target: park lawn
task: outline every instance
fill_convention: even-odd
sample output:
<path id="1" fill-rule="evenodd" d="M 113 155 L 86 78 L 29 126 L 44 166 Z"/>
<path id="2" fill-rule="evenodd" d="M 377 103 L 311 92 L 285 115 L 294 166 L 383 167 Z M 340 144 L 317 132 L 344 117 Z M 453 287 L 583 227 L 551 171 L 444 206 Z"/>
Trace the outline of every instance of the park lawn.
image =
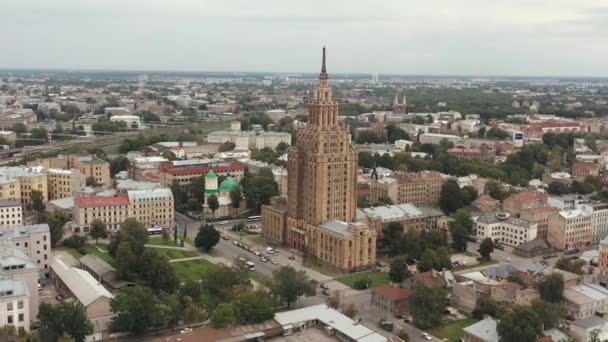
<path id="1" fill-rule="evenodd" d="M 76 249 L 68 247 L 62 246 L 55 249 L 67 252 L 69 254 L 77 260 L 79 260 L 83 255 L 81 252 Z"/>
<path id="2" fill-rule="evenodd" d="M 203 259 L 199 259 L 195 260 L 183 261 L 171 263 L 171 265 L 174 269 L 180 281 L 194 280 L 197 281 L 201 279 L 202 274 L 206 272 L 210 267 L 213 267 L 213 264 L 207 260 Z"/>
<path id="3" fill-rule="evenodd" d="M 354 284 L 360 279 L 368 277 L 372 280 L 370 287 L 374 287 L 390 283 L 390 279 L 388 273 L 389 272 L 375 272 L 369 271 L 371 272 L 365 272 L 346 276 L 338 278 L 336 280 L 354 289 Z"/>
<path id="4" fill-rule="evenodd" d="M 186 258 L 195 257 L 199 255 L 195 252 L 182 250 L 164 248 L 160 248 L 148 247 L 154 249 L 157 253 L 165 256 L 170 260 Z"/>
<path id="5" fill-rule="evenodd" d="M 478 320 L 471 318 L 466 318 L 466 319 L 455 321 L 431 330 L 431 334 L 442 339 L 446 339 L 451 342 L 458 342 L 462 338 L 464 333 L 463 329 L 477 322 Z"/>
<path id="6" fill-rule="evenodd" d="M 168 240 L 166 240 L 161 236 L 153 236 L 155 237 L 150 237 L 147 243 L 148 245 L 159 246 L 178 246 L 178 244 L 176 244 L 172 238 Z"/>

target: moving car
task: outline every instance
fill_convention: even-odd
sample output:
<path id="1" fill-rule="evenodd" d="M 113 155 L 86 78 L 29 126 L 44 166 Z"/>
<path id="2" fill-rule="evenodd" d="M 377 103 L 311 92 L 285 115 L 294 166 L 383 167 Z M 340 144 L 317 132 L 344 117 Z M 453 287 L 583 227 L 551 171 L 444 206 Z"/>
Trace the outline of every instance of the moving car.
<path id="1" fill-rule="evenodd" d="M 432 340 L 432 336 L 429 334 L 425 332 L 424 331 L 421 335 L 421 337 L 425 338 L 424 339 L 429 341 Z"/>

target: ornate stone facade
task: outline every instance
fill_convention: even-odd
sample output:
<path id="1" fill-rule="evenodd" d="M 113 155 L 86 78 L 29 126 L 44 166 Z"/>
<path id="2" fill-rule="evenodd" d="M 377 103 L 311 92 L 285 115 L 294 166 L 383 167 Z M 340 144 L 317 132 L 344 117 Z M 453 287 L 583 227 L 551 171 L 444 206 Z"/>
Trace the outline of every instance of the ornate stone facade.
<path id="1" fill-rule="evenodd" d="M 282 243 L 303 253 L 305 257 L 315 258 L 342 270 L 354 270 L 369 267 L 375 263 L 376 245 L 376 232 L 364 223 L 356 221 L 357 163 L 357 154 L 352 145 L 348 128 L 338 123 L 338 103 L 332 99 L 332 93 L 326 69 L 324 48 L 322 68 L 314 98 L 309 105 L 309 124 L 297 130 L 297 145 L 288 151 L 288 183 L 287 212 L 275 205 L 263 206 L 262 216 L 273 216 L 274 220 L 264 220 L 263 234 L 274 240 L 282 235 Z M 281 222 L 285 227 L 277 227 L 270 222 Z M 277 219 L 276 215 L 286 215 L 286 220 Z M 276 234 L 284 230 L 285 234 Z"/>

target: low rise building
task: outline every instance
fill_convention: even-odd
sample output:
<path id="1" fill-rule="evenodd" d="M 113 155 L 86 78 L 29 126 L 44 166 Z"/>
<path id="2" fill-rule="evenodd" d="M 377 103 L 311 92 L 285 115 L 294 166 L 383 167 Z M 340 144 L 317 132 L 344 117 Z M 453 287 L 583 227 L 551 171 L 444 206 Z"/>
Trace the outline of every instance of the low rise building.
<path id="1" fill-rule="evenodd" d="M 208 173 L 212 171 L 219 176 L 231 177 L 238 183 L 243 177 L 247 167 L 241 165 L 221 162 L 214 160 L 195 160 L 175 161 L 159 165 L 160 173 L 160 181 L 162 186 L 168 188 L 175 182 L 182 186 L 190 184 L 196 178 L 204 177 Z"/>
<path id="2" fill-rule="evenodd" d="M 57 291 L 62 296 L 72 298 L 80 305 L 88 319 L 92 319 L 111 316 L 110 301 L 115 297 L 97 281 L 91 274 L 84 270 L 67 265 L 58 258 L 54 258 L 51 264 L 51 280 Z"/>
<path id="3" fill-rule="evenodd" d="M 88 232 L 93 221 L 99 220 L 105 224 L 108 230 L 114 232 L 119 230 L 121 225 L 129 216 L 129 197 L 124 196 L 106 197 L 82 196 L 74 198 L 73 219 L 74 227 L 73 229 L 75 233 L 88 233 Z"/>
<path id="4" fill-rule="evenodd" d="M 291 134 L 282 132 L 248 131 L 215 131 L 217 132 L 212 132 L 207 135 L 207 142 L 219 144 L 226 142 L 230 142 L 234 143 L 237 149 L 261 149 L 266 147 L 274 149 L 281 143 L 291 145 Z"/>
<path id="5" fill-rule="evenodd" d="M 573 164 L 572 170 L 572 177 L 573 177 L 579 180 L 584 180 L 585 178 L 590 176 L 599 177 L 601 172 L 601 165 L 597 163 L 589 162 L 584 162 L 578 161 Z"/>
<path id="6" fill-rule="evenodd" d="M 469 160 L 492 161 L 495 156 L 495 151 L 487 146 L 483 146 L 479 148 L 474 148 L 456 147 L 448 150 L 447 153 L 452 156 L 456 157 L 457 159 L 464 160 Z"/>
<path id="7" fill-rule="evenodd" d="M 110 117 L 110 121 L 113 122 L 123 122 L 125 123 L 127 128 L 134 129 L 140 129 L 145 128 L 141 121 L 141 117 L 134 115 L 114 115 Z"/>
<path id="8" fill-rule="evenodd" d="M 455 144 L 460 143 L 463 139 L 462 137 L 455 135 L 444 134 L 432 133 L 424 133 L 419 135 L 419 142 L 422 144 L 426 144 L 439 145 L 442 141 L 446 141 Z"/>
<path id="9" fill-rule="evenodd" d="M 464 333 L 462 340 L 465 342 L 497 342 L 501 340 L 497 332 L 497 321 L 491 317 L 487 317 L 482 320 L 463 329 Z"/>
<path id="10" fill-rule="evenodd" d="M 21 195 L 20 182 L 18 178 L 14 178 L 9 175 L 0 173 L 0 199 L 15 199 L 21 201 Z"/>
<path id="11" fill-rule="evenodd" d="M 380 198 L 387 197 L 391 199 L 393 203 L 410 203 L 415 205 L 432 206 L 437 206 L 439 202 L 439 196 L 444 180 L 442 176 L 438 172 L 430 171 L 424 171 L 416 173 L 395 172 L 392 177 L 386 177 L 370 181 L 370 201 L 373 203 L 377 202 Z"/>
<path id="12" fill-rule="evenodd" d="M 531 222 L 526 220 L 513 217 L 508 212 L 485 212 L 477 219 L 475 231 L 475 238 L 479 241 L 489 238 L 496 242 L 511 246 L 516 246 L 535 239 L 537 235 L 537 224 Z"/>
<path id="13" fill-rule="evenodd" d="M 30 315 L 30 311 L 29 294 L 28 289 L 24 281 L 19 279 L 0 279 L 0 327 L 12 326 L 18 331 L 22 329 L 26 332 L 30 330 L 30 322 L 32 318 Z"/>
<path id="14" fill-rule="evenodd" d="M 604 203 L 591 203 L 589 204 L 582 204 L 581 208 L 591 213 L 592 239 L 592 243 L 597 243 L 601 240 L 608 236 L 608 204 Z"/>
<path id="15" fill-rule="evenodd" d="M 536 290 L 532 289 L 527 289 L 519 284 L 511 282 L 503 282 L 499 285 L 491 287 L 491 292 L 490 296 L 498 303 L 509 305 L 529 305 L 534 300 L 539 298 L 539 294 Z"/>
<path id="16" fill-rule="evenodd" d="M 357 220 L 366 222 L 369 227 L 375 229 L 379 234 L 391 223 L 399 223 L 403 228 L 403 232 L 414 230 L 420 231 L 425 229 L 427 225 L 427 216 L 415 206 L 411 204 L 399 204 L 395 205 L 391 205 L 363 208 L 358 208 L 356 216 Z"/>
<path id="17" fill-rule="evenodd" d="M 598 285 L 586 283 L 573 287 L 565 288 L 563 294 L 565 307 L 568 317 L 574 320 L 580 320 L 597 314 L 602 315 L 608 312 L 608 289 Z"/>
<path id="18" fill-rule="evenodd" d="M 586 318 L 580 319 L 569 323 L 570 327 L 570 334 L 574 337 L 576 341 L 581 342 L 591 342 L 593 334 L 597 333 L 597 337 L 600 341 L 604 341 L 608 339 L 608 322 L 604 318 L 593 315 Z"/>
<path id="19" fill-rule="evenodd" d="M 563 210 L 551 215 L 549 219 L 549 226 L 547 239 L 553 248 L 563 250 L 583 247 L 589 245 L 593 239 L 592 224 L 592 213 L 584 208 L 569 210 Z"/>
<path id="20" fill-rule="evenodd" d="M 396 286 L 385 285 L 381 286 L 375 287 L 371 289 L 371 305 L 396 317 L 409 313 L 409 298 L 412 293 L 408 290 Z"/>
<path id="21" fill-rule="evenodd" d="M 23 225 L 22 205 L 20 201 L 12 199 L 0 199 L 0 229 L 10 228 Z"/>

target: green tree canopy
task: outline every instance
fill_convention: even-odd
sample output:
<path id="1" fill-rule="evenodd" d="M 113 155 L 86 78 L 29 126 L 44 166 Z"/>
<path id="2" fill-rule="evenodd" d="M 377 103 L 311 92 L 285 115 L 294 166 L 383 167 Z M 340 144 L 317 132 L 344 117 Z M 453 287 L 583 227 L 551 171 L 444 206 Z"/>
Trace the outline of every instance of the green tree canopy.
<path id="1" fill-rule="evenodd" d="M 508 342 L 535 342 L 540 335 L 542 334 L 541 321 L 536 313 L 531 306 L 514 306 L 511 310 L 507 311 L 501 318 L 497 325 L 497 331 L 500 336 L 501 341 Z"/>
<path id="2" fill-rule="evenodd" d="M 57 341 L 63 334 L 68 334 L 77 342 L 83 342 L 86 336 L 93 333 L 93 326 L 84 314 L 83 309 L 74 303 L 64 302 L 56 305 L 52 305 L 47 303 L 42 303 L 39 310 L 40 330 L 40 335 L 43 341 Z"/>
<path id="3" fill-rule="evenodd" d="M 440 325 L 444 311 L 448 303 L 447 298 L 447 291 L 441 287 L 426 287 L 421 283 L 417 282 L 411 295 L 409 298 L 409 303 L 414 324 L 421 329 L 427 329 Z"/>
<path id="4" fill-rule="evenodd" d="M 215 229 L 213 225 L 207 224 L 203 224 L 199 229 L 199 231 L 196 236 L 194 242 L 195 246 L 205 251 L 209 251 L 211 249 L 219 242 L 220 238 L 220 233 Z"/>
<path id="5" fill-rule="evenodd" d="M 538 283 L 538 288 L 541 298 L 545 301 L 553 303 L 559 303 L 563 300 L 564 280 L 564 276 L 560 273 L 552 273 L 542 277 Z"/>
<path id="6" fill-rule="evenodd" d="M 296 271 L 292 266 L 284 266 L 272 272 L 273 273 L 272 280 L 270 288 L 271 288 L 273 294 L 282 302 L 286 303 L 288 307 L 301 296 L 313 296 L 316 292 L 316 287 L 304 270 Z"/>

